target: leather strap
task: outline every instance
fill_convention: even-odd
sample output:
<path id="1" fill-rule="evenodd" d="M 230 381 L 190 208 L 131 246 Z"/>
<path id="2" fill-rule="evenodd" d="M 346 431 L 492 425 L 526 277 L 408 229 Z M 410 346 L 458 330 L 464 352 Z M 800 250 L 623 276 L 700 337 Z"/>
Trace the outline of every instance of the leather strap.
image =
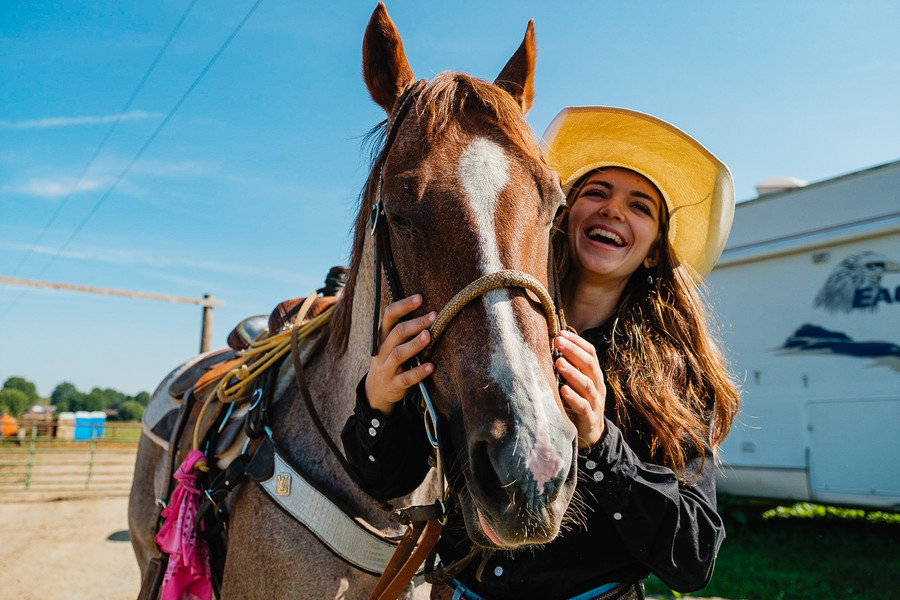
<path id="1" fill-rule="evenodd" d="M 265 493 L 294 519 L 303 525 L 337 556 L 356 568 L 374 575 L 380 575 L 389 563 L 397 545 L 360 524 L 357 519 L 350 516 L 338 505 L 299 473 L 275 448 L 273 453 L 271 469 L 259 469 L 272 473 L 269 477 L 257 482 Z M 262 445 L 271 444 L 271 439 L 265 437 Z M 248 468 L 255 467 L 255 459 Z"/>
<path id="2" fill-rule="evenodd" d="M 381 198 L 383 182 L 383 168 L 399 129 L 399 125 L 412 105 L 413 98 L 426 84 L 425 80 L 419 80 L 408 87 L 397 101 L 397 108 L 392 112 L 386 127 L 385 142 L 377 163 L 378 175 L 375 200 L 372 211 L 372 234 L 375 238 L 374 267 L 374 295 L 372 325 L 371 350 L 372 357 L 376 354 L 379 346 L 379 326 L 381 315 L 380 307 L 381 297 L 381 272 L 383 271 L 388 283 L 388 290 L 391 301 L 404 297 L 390 247 L 390 239 L 386 216 Z"/>
<path id="3" fill-rule="evenodd" d="M 140 591 L 137 600 L 157 600 L 161 589 L 162 579 L 167 567 L 168 558 L 168 554 L 164 554 L 159 557 L 154 557 L 150 561 L 142 579 Z"/>
<path id="4" fill-rule="evenodd" d="M 414 522 L 410 535 L 401 542 L 369 597 L 369 600 L 396 600 L 411 582 L 419 567 L 432 551 L 441 534 L 442 526 L 439 520 L 432 519 L 426 522 Z"/>

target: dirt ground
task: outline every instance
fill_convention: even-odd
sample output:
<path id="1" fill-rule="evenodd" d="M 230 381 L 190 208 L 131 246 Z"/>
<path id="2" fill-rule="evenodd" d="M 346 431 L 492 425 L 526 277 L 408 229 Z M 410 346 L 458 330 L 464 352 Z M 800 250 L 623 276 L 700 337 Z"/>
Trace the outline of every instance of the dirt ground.
<path id="1" fill-rule="evenodd" d="M 140 575 L 127 533 L 127 494 L 119 493 L 114 497 L 94 495 L 33 495 L 0 496 L 0 600 L 132 600 L 137 597 L 140 585 Z"/>

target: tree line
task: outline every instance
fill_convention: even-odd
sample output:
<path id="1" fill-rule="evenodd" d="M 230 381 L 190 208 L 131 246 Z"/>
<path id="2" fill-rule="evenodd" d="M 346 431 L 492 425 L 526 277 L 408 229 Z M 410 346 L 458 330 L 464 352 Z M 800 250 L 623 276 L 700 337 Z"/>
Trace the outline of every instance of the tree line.
<path id="1" fill-rule="evenodd" d="M 61 412 L 92 411 L 105 411 L 109 420 L 122 421 L 135 421 L 140 419 L 150 399 L 149 393 L 143 391 L 134 396 L 130 396 L 110 388 L 103 389 L 96 387 L 89 392 L 83 392 L 77 389 L 75 385 L 69 382 L 62 382 L 55 387 L 49 398 L 40 398 L 37 392 L 35 384 L 21 377 L 10 377 L 4 383 L 0 393 L 0 413 L 7 412 L 16 418 L 35 405 L 55 406 L 57 414 Z"/>

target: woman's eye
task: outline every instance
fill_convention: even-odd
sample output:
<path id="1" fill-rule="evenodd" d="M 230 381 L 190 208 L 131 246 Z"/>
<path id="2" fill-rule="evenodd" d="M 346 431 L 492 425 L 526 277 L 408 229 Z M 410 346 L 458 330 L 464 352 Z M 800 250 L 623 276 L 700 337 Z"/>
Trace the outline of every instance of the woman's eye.
<path id="1" fill-rule="evenodd" d="M 607 197 L 605 190 L 599 189 L 590 189 L 582 192 L 581 195 L 582 197 L 605 198 Z"/>
<path id="2" fill-rule="evenodd" d="M 651 216 L 653 214 L 651 210 L 646 204 L 638 202 L 637 202 L 632 205 L 636 208 L 636 209 L 640 211 L 645 213 L 646 215 Z"/>

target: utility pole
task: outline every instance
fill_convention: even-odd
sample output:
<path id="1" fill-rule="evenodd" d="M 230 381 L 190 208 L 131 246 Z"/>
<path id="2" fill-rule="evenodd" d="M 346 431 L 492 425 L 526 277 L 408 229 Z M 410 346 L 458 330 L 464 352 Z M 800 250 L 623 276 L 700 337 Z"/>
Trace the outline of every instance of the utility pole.
<path id="1" fill-rule="evenodd" d="M 149 300 L 200 305 L 203 310 L 202 319 L 200 349 L 201 353 L 209 351 L 214 307 L 223 306 L 223 302 L 216 300 L 212 294 L 205 294 L 202 299 L 159 294 L 144 292 L 113 289 L 28 279 L 0 276 L 0 284 L 4 284 L 31 287 L 116 296 Z"/>
<path id="2" fill-rule="evenodd" d="M 201 354 L 210 351 L 211 333 L 213 316 L 214 296 L 211 294 L 205 294 L 203 298 L 209 303 L 203 305 L 202 314 L 201 336 L 200 351 Z"/>

